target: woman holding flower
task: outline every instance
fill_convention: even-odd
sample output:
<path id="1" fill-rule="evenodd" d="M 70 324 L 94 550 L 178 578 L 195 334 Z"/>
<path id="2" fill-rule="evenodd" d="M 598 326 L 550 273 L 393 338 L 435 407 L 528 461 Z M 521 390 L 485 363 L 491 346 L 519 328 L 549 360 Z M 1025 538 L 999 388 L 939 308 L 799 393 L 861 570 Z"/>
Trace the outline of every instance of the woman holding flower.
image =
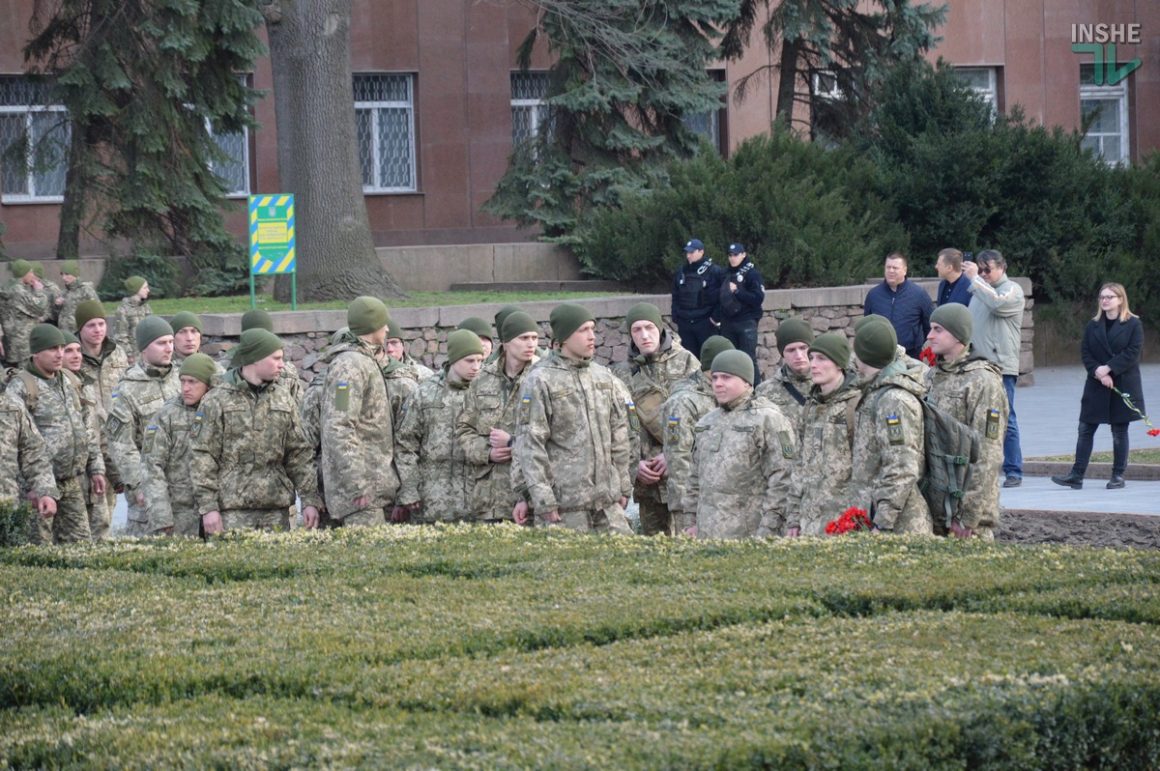
<path id="1" fill-rule="evenodd" d="M 1113 438 L 1113 468 L 1107 489 L 1123 488 L 1129 452 L 1128 423 L 1145 418 L 1145 410 L 1139 365 L 1143 342 L 1143 330 L 1139 318 L 1130 312 L 1128 299 L 1124 287 L 1118 283 L 1105 283 L 1099 290 L 1097 315 L 1086 325 L 1081 346 L 1081 357 L 1088 374 L 1082 398 L 1075 462 L 1068 476 L 1052 476 L 1052 482 L 1075 489 L 1081 488 L 1091 454 L 1094 434 L 1099 424 L 1110 424 Z"/>

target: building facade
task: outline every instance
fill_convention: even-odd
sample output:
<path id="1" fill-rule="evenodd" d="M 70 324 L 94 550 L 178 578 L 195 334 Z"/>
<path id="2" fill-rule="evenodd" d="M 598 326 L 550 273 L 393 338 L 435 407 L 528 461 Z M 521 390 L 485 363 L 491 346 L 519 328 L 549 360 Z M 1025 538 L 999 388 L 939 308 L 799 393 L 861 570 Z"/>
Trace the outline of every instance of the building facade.
<path id="1" fill-rule="evenodd" d="M 352 24 L 352 82 L 365 196 L 375 243 L 380 246 L 470 244 L 531 240 L 536 235 L 489 216 L 481 209 L 505 171 L 513 145 L 534 132 L 547 113 L 543 104 L 549 58 L 542 46 L 535 51 L 531 73 L 516 69 L 516 51 L 535 22 L 534 11 L 518 3 L 479 3 L 472 0 L 355 0 Z M 1160 147 L 1160 3 L 1136 0 L 951 0 L 941 42 L 930 58 L 944 58 L 1001 113 L 1019 105 L 1030 121 L 1073 129 L 1090 120 L 1085 143 L 1110 162 L 1135 162 Z M 51 104 L 22 74 L 27 23 L 0 24 L 0 217 L 5 251 L 12 257 L 47 258 L 54 255 L 65 174 L 63 152 L 22 159 L 13 148 L 32 147 L 41 136 L 67 138 L 63 107 Z M 749 137 L 768 131 L 776 103 L 776 55 L 756 44 L 740 59 L 714 70 L 731 88 L 722 110 L 689 121 L 726 153 Z M 231 230 L 244 238 L 246 195 L 279 192 L 273 99 L 269 95 L 256 106 L 257 130 L 217 138 L 232 160 L 215 169 L 231 189 L 234 203 L 227 215 Z M 1116 68 L 1097 69 L 1093 54 L 1073 51 L 1073 40 L 1104 39 L 1115 35 Z M 754 80 L 743 101 L 733 98 L 733 85 L 762 66 L 772 68 L 770 76 Z M 257 89 L 273 89 L 268 59 L 245 75 Z M 34 0 L 9 0 L 9 19 L 31 19 Z M 98 239 L 83 238 L 82 254 L 100 255 L 108 250 Z M 1114 78 L 1138 58 L 1141 63 L 1121 79 Z"/>

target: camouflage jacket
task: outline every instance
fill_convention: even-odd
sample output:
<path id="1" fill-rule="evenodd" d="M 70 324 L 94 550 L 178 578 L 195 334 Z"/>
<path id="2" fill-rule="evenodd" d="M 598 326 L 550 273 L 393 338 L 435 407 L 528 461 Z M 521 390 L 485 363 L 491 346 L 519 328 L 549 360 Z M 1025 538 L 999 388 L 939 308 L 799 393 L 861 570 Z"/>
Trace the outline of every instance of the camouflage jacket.
<path id="1" fill-rule="evenodd" d="M 633 461 L 633 444 L 629 434 L 638 430 L 627 388 L 604 366 L 594 362 L 571 360 L 554 351 L 533 367 L 525 379 L 513 452 L 515 486 L 521 493 L 525 491 L 536 513 L 604 510 L 633 493 L 629 466 Z"/>
<path id="2" fill-rule="evenodd" d="M 612 365 L 612 371 L 629 389 L 640 425 L 638 455 L 633 458 L 630 475 L 636 480 L 636 461 L 650 459 L 663 453 L 666 419 L 663 409 L 675 383 L 700 370 L 700 364 L 694 355 L 680 346 L 669 332 L 664 331 L 658 352 L 650 356 L 642 356 L 634 343 L 630 343 L 629 360 Z M 663 481 L 657 485 L 634 484 L 634 494 L 637 498 L 644 496 L 667 501 L 666 486 Z"/>
<path id="3" fill-rule="evenodd" d="M 99 399 L 101 421 L 105 420 L 112 406 L 113 394 L 117 385 L 130 366 L 126 354 L 113 340 L 106 338 L 98 355 L 94 357 L 84 352 L 82 360 L 82 376 L 95 383 Z"/>
<path id="4" fill-rule="evenodd" d="M 166 402 L 146 426 L 142 452 L 145 475 L 143 486 L 150 530 L 154 532 L 173 526 L 175 535 L 198 536 L 200 519 L 194 499 L 192 478 L 190 472 L 190 432 L 198 407 L 187 407 L 179 394 Z"/>
<path id="5" fill-rule="evenodd" d="M 135 333 L 136 328 L 140 321 L 152 313 L 151 308 L 147 300 L 143 301 L 134 296 L 124 297 L 115 314 L 109 333 L 130 358 L 135 360 L 137 351 Z"/>
<path id="6" fill-rule="evenodd" d="M 75 312 L 78 305 L 85 301 L 99 301 L 99 297 L 91 282 L 82 282 L 78 279 L 71 284 L 66 286 L 62 292 L 64 302 L 59 308 L 58 327 L 64 331 L 76 334 Z"/>
<path id="7" fill-rule="evenodd" d="M 24 492 L 31 491 L 38 495 L 60 499 L 60 493 L 55 483 L 52 466 L 44 440 L 35 428 L 24 404 L 12 396 L 0 395 L 0 500 L 18 501 Z"/>
<path id="8" fill-rule="evenodd" d="M 385 357 L 385 363 L 379 364 L 387 391 L 388 400 L 390 404 L 392 421 L 392 426 L 398 426 L 402 418 L 402 408 L 406 401 L 416 390 L 420 381 L 419 373 L 413 366 Z"/>
<path id="9" fill-rule="evenodd" d="M 148 365 L 142 360 L 135 364 L 126 372 L 113 393 L 112 404 L 105 426 L 109 452 L 122 482 L 127 489 L 136 490 L 144 483 L 144 470 L 141 457 L 141 451 L 146 425 L 166 401 L 180 394 L 179 371 L 171 366 L 158 368 Z"/>
<path id="10" fill-rule="evenodd" d="M 454 380 L 446 367 L 442 372 L 421 382 L 403 407 L 403 416 L 396 434 L 396 463 L 401 481 L 397 499 L 400 504 L 422 503 L 422 512 L 415 519 L 422 522 L 455 521 L 468 518 L 475 509 L 472 499 L 475 479 L 474 471 L 455 435 L 457 421 L 467 394 L 469 382 Z"/>
<path id="11" fill-rule="evenodd" d="M 489 435 L 492 428 L 500 428 L 515 437 L 519 402 L 525 380 L 535 362 L 529 362 L 513 379 L 506 374 L 503 357 L 485 365 L 468 389 L 456 428 L 456 436 L 475 477 L 473 499 L 473 513 L 484 519 L 512 519 L 512 509 L 523 498 L 514 490 L 511 477 L 512 463 L 493 463 L 490 459 Z"/>
<path id="12" fill-rule="evenodd" d="M 663 408 L 666 422 L 664 449 L 668 470 L 665 482 L 669 509 L 675 511 L 682 511 L 684 497 L 692 467 L 695 427 L 700 420 L 717 406 L 707 374 L 698 369 L 685 379 L 676 383 Z"/>
<path id="13" fill-rule="evenodd" d="M 279 380 L 256 388 L 242 378 L 239 369 L 227 371 L 220 384 L 209 391 L 200 404 L 190 431 L 190 470 L 198 514 L 235 509 L 285 509 L 294 504 L 296 490 L 304 506 L 321 507 L 312 450 L 302 434 L 297 404 Z"/>
<path id="14" fill-rule="evenodd" d="M 796 456 L 797 438 L 789 420 L 772 402 L 748 392 L 728 405 L 717 407 L 698 422 L 695 428 L 693 464 L 682 506 L 683 511 L 695 512 L 699 538 L 741 538 L 781 533 L 787 511 L 791 469 Z"/>
<path id="15" fill-rule="evenodd" d="M 384 508 L 393 501 L 399 485 L 393 463 L 394 439 L 390 405 L 382 373 L 373 348 L 355 337 L 353 342 L 340 344 L 331 351 L 320 398 L 320 434 L 321 450 L 320 467 L 327 509 L 338 520 L 364 507 L 354 507 L 355 498 L 368 496 L 370 508 Z"/>
<path id="16" fill-rule="evenodd" d="M 931 515 L 917 484 L 925 467 L 922 399 L 925 387 L 910 375 L 903 362 L 897 360 L 878 373 L 874 379 L 863 386 L 863 394 L 856 413 L 851 490 L 855 505 L 870 512 L 876 527 L 888 531 L 932 534 L 933 530 Z"/>
<path id="17" fill-rule="evenodd" d="M 38 292 L 22 282 L 17 281 L 9 286 L 4 305 L 6 310 L 3 326 L 7 337 L 5 351 L 7 360 L 22 367 L 30 356 L 29 339 L 32 328 L 49 314 L 47 295 L 42 292 Z"/>
<path id="18" fill-rule="evenodd" d="M 418 381 L 423 381 L 436 375 L 435 371 L 418 361 L 409 354 L 405 354 L 402 363 L 408 365 L 413 368 Z"/>
<path id="19" fill-rule="evenodd" d="M 46 298 L 46 312 L 40 321 L 57 324 L 58 317 L 60 308 L 56 304 L 56 300 L 63 297 L 64 294 L 59 285 L 49 280 L 41 279 L 42 287 L 38 292 Z"/>
<path id="20" fill-rule="evenodd" d="M 958 521 L 968 528 L 993 527 L 998 524 L 1000 511 L 999 480 L 1003 459 L 1003 446 L 1009 409 L 999 366 L 968 351 L 954 361 L 941 361 L 926 373 L 929 402 L 975 430 L 981 441 L 981 458 L 973 467 L 958 512 Z"/>
<path id="21" fill-rule="evenodd" d="M 803 375 L 798 375 L 783 363 L 770 377 L 762 382 L 756 389 L 756 395 L 771 401 L 789 420 L 793 426 L 799 425 L 804 405 L 804 401 L 800 403 L 786 388 L 787 384 L 791 385 L 804 399 L 812 386 L 812 381 L 808 371 Z"/>
<path id="22" fill-rule="evenodd" d="M 29 382 L 35 382 L 35 409 L 29 410 L 33 423 L 43 439 L 49 452 L 54 477 L 58 480 L 69 480 L 86 473 L 91 476 L 106 473 L 99 446 L 85 424 L 85 415 L 77 379 L 71 372 L 61 370 L 53 378 L 47 379 L 32 371 L 30 362 L 25 371 L 10 381 L 5 392 L 23 403 L 27 409 L 31 400 Z"/>
<path id="23" fill-rule="evenodd" d="M 848 376 L 834 392 L 824 395 L 817 386 L 812 387 L 798 427 L 799 443 L 799 456 L 793 470 L 786 528 L 799 527 L 803 535 L 825 535 L 825 524 L 837 518 L 854 503 L 849 487 L 852 467 L 852 430 L 856 422 L 856 407 L 861 394 L 852 377 Z"/>

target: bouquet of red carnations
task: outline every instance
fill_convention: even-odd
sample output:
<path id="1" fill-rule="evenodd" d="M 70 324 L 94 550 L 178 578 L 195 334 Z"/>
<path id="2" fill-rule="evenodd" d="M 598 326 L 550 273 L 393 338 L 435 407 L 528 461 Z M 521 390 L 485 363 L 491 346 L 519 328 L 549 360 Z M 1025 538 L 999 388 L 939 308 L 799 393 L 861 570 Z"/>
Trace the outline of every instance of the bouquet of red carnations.
<path id="1" fill-rule="evenodd" d="M 921 349 L 919 358 L 930 367 L 935 367 L 937 364 L 937 356 L 929 345 Z"/>
<path id="2" fill-rule="evenodd" d="M 861 530 L 871 530 L 872 523 L 866 510 L 855 507 L 851 507 L 846 510 L 836 519 L 832 520 L 826 524 L 825 531 L 827 535 L 840 535 Z"/>

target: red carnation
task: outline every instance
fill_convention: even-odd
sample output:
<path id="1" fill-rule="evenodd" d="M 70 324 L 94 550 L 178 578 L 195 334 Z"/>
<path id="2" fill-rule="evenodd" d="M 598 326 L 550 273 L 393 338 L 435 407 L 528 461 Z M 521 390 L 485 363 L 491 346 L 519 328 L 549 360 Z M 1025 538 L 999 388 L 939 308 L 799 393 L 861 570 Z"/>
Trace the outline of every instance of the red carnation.
<path id="1" fill-rule="evenodd" d="M 838 518 L 827 523 L 824 531 L 829 535 L 839 535 L 860 530 L 870 530 L 872 526 L 870 518 L 866 510 L 855 507 L 848 507 Z"/>
<path id="2" fill-rule="evenodd" d="M 932 348 L 928 345 L 921 350 L 919 358 L 929 366 L 932 367 L 936 366 L 937 362 L 937 358 Z"/>

